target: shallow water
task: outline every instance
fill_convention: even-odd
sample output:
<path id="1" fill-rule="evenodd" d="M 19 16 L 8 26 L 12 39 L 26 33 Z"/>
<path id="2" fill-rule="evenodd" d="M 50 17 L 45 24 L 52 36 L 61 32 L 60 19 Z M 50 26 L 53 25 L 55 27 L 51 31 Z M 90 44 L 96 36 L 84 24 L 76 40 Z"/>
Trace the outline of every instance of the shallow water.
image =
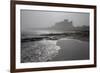
<path id="1" fill-rule="evenodd" d="M 89 59 L 89 42 L 87 41 L 81 41 L 77 39 L 73 39 L 64 38 L 57 40 L 44 40 L 46 39 L 38 41 L 33 41 L 22 43 L 21 48 L 21 61 L 22 63 L 27 62 L 39 62 L 54 61 L 60 61 L 75 60 L 84 60 Z"/>
<path id="2" fill-rule="evenodd" d="M 58 56 L 58 53 L 61 48 L 58 46 L 56 44 L 57 41 L 55 40 L 43 40 L 39 41 L 34 41 L 22 43 L 21 52 L 21 62 L 45 62 L 51 60 L 52 60 L 52 58 L 56 56 L 57 54 Z"/>

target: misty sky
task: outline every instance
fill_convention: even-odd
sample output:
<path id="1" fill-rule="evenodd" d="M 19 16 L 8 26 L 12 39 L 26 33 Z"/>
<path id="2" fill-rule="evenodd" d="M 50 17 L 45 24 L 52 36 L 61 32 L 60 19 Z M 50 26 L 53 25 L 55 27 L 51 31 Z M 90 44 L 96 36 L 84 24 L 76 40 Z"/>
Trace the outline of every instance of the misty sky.
<path id="1" fill-rule="evenodd" d="M 69 19 L 68 20 L 73 22 L 73 26 L 78 26 L 89 25 L 89 13 L 78 13 L 74 12 L 76 13 L 72 12 L 74 13 L 70 12 L 61 12 L 47 11 L 42 11 L 28 10 L 21 10 L 21 30 L 23 30 L 29 28 L 43 28 L 50 27 L 54 25 L 58 22 L 64 21 L 65 19 Z"/>

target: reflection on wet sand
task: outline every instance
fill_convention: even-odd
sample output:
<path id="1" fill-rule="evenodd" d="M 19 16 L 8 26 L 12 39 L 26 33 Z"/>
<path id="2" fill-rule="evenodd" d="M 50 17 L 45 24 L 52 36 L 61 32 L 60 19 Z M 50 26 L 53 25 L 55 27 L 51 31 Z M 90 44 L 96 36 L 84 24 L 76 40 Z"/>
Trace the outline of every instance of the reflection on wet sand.
<path id="1" fill-rule="evenodd" d="M 55 57 L 51 60 L 53 61 L 62 61 L 75 60 L 85 60 L 89 59 L 89 42 L 87 41 L 81 41 L 76 39 L 72 39 L 62 38 L 64 39 L 58 40 L 57 45 L 60 46 L 61 50 L 59 50 L 59 54 Z"/>

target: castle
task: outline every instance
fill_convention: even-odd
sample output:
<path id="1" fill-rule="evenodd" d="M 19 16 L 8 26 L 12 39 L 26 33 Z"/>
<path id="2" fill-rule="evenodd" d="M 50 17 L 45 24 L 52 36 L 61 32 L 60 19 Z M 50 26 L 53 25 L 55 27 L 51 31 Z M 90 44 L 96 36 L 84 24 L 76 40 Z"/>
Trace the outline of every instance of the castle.
<path id="1" fill-rule="evenodd" d="M 57 22 L 54 26 L 51 27 L 51 29 L 60 30 L 68 31 L 69 30 L 74 30 L 74 28 L 72 24 L 73 24 L 72 21 L 68 21 L 66 18 L 65 20 L 61 22 Z"/>

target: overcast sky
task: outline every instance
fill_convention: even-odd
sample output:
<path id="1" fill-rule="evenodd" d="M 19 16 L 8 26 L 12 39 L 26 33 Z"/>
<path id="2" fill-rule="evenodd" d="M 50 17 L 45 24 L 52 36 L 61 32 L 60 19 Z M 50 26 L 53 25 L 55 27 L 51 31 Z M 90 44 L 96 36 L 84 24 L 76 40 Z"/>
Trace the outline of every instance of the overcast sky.
<path id="1" fill-rule="evenodd" d="M 21 29 L 23 30 L 29 28 L 41 28 L 50 27 L 54 25 L 56 24 L 54 23 L 60 22 L 65 20 L 63 19 L 68 19 L 68 20 L 73 22 L 73 26 L 76 26 L 89 25 L 89 13 L 80 13 L 72 12 L 74 13 L 70 12 L 60 12 L 46 11 L 41 11 L 27 10 L 21 10 Z"/>

